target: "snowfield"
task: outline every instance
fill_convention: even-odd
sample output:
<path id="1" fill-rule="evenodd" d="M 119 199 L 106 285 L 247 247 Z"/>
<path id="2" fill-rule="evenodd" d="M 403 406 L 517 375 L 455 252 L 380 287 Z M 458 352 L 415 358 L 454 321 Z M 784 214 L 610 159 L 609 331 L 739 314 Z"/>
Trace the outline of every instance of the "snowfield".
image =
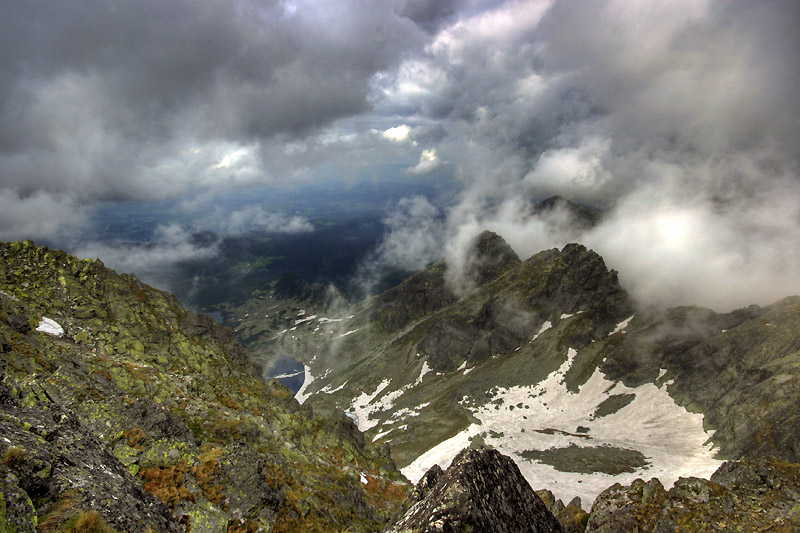
<path id="1" fill-rule="evenodd" d="M 480 435 L 487 444 L 512 457 L 534 489 L 547 488 L 566 503 L 578 495 L 585 509 L 589 508 L 598 494 L 614 483 L 630 484 L 636 478 L 648 479 L 657 476 L 668 489 L 680 477 L 694 476 L 708 478 L 722 462 L 713 457 L 714 453 L 708 441 L 712 435 L 703 429 L 703 415 L 690 413 L 675 403 L 666 391 L 669 382 L 659 387 L 652 383 L 633 388 L 607 380 L 598 368 L 578 392 L 570 392 L 563 381 L 577 354 L 576 350 L 569 348 L 566 362 L 538 385 L 495 389 L 491 401 L 476 407 L 465 400 L 461 402 L 480 421 L 429 450 L 400 471 L 415 484 L 434 463 L 446 468 L 457 453 L 469 444 L 473 437 Z M 571 446 L 586 447 L 610 446 L 619 449 L 640 451 L 649 463 L 629 473 L 618 474 L 562 472 L 552 466 L 524 458 L 522 454 L 526 451 L 566 448 Z M 609 397 L 621 394 L 635 395 L 632 401 L 614 413 L 598 417 L 593 416 L 598 406 Z M 628 324 L 620 324 L 619 331 Z"/>

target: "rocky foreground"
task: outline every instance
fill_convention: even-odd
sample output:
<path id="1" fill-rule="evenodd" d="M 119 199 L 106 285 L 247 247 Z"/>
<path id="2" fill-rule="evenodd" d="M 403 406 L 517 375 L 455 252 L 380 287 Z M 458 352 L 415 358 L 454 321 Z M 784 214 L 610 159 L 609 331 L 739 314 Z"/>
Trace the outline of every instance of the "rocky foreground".
<path id="1" fill-rule="evenodd" d="M 407 494 L 409 486 L 396 469 L 385 446 L 366 445 L 362 435 L 345 416 L 322 417 L 298 405 L 291 392 L 278 382 L 265 383 L 229 329 L 218 326 L 210 317 L 187 312 L 172 295 L 153 289 L 130 275 L 118 275 L 97 261 L 81 261 L 65 253 L 24 243 L 0 244 L 0 494 L 0 531 L 84 531 L 77 524 L 96 522 L 120 531 L 380 531 Z"/>

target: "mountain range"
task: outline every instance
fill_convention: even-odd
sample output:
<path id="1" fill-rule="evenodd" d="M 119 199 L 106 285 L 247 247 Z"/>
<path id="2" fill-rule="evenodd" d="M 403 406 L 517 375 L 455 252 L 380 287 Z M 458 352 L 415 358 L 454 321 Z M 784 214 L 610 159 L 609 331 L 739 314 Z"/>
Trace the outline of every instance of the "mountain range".
<path id="1" fill-rule="evenodd" d="M 303 363 L 306 377 L 295 398 L 319 412 L 346 412 L 373 443 L 387 443 L 402 473 L 415 483 L 434 465 L 445 467 L 462 448 L 487 445 L 512 457 L 531 485 L 550 490 L 559 499 L 590 508 L 599 494 L 611 485 L 656 477 L 668 487 L 683 477 L 709 478 L 725 460 L 772 457 L 793 463 L 799 460 L 797 443 L 800 298 L 790 297 L 765 307 L 752 306 L 724 314 L 697 307 L 658 308 L 634 303 L 600 256 L 577 243 L 541 252 L 523 261 L 496 233 L 484 232 L 474 240 L 467 295 L 454 290 L 445 261 L 434 263 L 396 287 L 354 306 L 344 306 L 335 298 L 319 306 L 319 288 L 315 300 L 296 295 L 287 299 L 267 290 L 245 309 L 227 310 L 241 338 L 266 360 L 278 353 Z M 262 329 L 259 307 L 271 309 L 275 327 Z"/>
<path id="2" fill-rule="evenodd" d="M 797 445 L 800 297 L 725 313 L 695 307 L 653 308 L 634 303 L 598 254 L 576 243 L 521 259 L 499 235 L 485 231 L 474 240 L 465 277 L 456 280 L 445 261 L 435 262 L 388 291 L 356 304 L 347 303 L 341 292 L 288 275 L 257 290 L 247 302 L 220 309 L 231 329 L 183 308 L 173 296 L 91 261 L 25 242 L 0 243 L 0 327 L 2 359 L 0 386 L 0 531 L 514 531 L 521 527 L 544 531 L 661 531 L 692 526 L 723 529 L 793 531 L 800 527 L 800 450 Z M 277 359 L 295 361 L 304 379 L 296 393 L 269 376 Z"/>

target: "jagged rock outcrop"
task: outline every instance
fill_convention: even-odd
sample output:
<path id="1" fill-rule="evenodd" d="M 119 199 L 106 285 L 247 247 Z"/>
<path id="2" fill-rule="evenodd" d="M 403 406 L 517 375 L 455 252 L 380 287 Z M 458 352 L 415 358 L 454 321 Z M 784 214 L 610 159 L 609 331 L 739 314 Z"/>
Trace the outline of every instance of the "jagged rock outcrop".
<path id="1" fill-rule="evenodd" d="M 473 246 L 472 269 L 471 275 L 478 286 L 494 279 L 504 272 L 520 264 L 520 258 L 501 236 L 489 231 L 484 231 L 477 237 Z"/>
<path id="2" fill-rule="evenodd" d="M 74 413 L 55 404 L 46 409 L 19 406 L 12 403 L 3 403 L 0 407 L 0 434 L 5 442 L 2 446 L 2 463 L 0 467 L 0 497 L 5 499 L 5 516 L 0 512 L 0 526 L 20 531 L 52 530 L 71 518 L 77 520 L 93 510 L 99 513 L 109 525 L 121 531 L 154 531 L 177 532 L 184 529 L 173 517 L 170 508 L 152 494 L 148 493 L 129 471 L 92 432 L 82 424 Z"/>
<path id="3" fill-rule="evenodd" d="M 575 497 L 566 505 L 560 500 L 556 498 L 550 490 L 546 489 L 536 490 L 536 493 L 560 524 L 565 533 L 584 533 L 589 515 L 582 507 L 582 503 L 579 497 Z"/>
<path id="4" fill-rule="evenodd" d="M 3 374 L 0 378 L 0 474 L 3 486 L 0 504 L 22 532 L 45 522 L 55 530 L 82 519 L 103 522 L 120 531 L 185 531 L 300 531 L 333 528 L 367 531 L 379 530 L 404 499 L 408 489 L 384 446 L 370 446 L 345 417 L 327 418 L 299 406 L 288 389 L 276 382 L 265 383 L 229 329 L 221 327 L 211 318 L 186 311 L 171 294 L 155 290 L 129 275 L 118 275 L 97 261 L 82 261 L 62 252 L 20 242 L 0 244 L 0 345 Z"/>
<path id="5" fill-rule="evenodd" d="M 681 478 L 668 492 L 656 478 L 646 482 L 640 479 L 628 486 L 614 485 L 602 493 L 594 503 L 585 532 L 612 533 L 623 531 L 657 532 L 664 531 L 709 530 L 792 532 L 800 530 L 800 465 L 787 463 L 778 460 L 762 458 L 763 459 L 724 463 L 710 480 L 695 478 Z"/>
<path id="6" fill-rule="evenodd" d="M 404 506 L 407 510 L 386 531 L 391 533 L 412 532 L 424 533 L 481 531 L 487 533 L 536 532 L 540 533 L 561 532 L 562 528 L 522 475 L 513 460 L 492 449 L 465 449 L 457 455 L 445 473 L 436 465 L 422 479 Z"/>
<path id="7" fill-rule="evenodd" d="M 710 476 L 724 459 L 772 457 L 799 462 L 797 392 L 800 381 L 800 298 L 792 297 L 765 308 L 754 306 L 724 314 L 695 307 L 656 309 L 635 306 L 600 256 L 578 243 L 540 252 L 520 263 L 504 251 L 507 245 L 498 236 L 485 232 L 476 242 L 486 255 L 497 255 L 499 267 L 472 291 L 459 297 L 447 292 L 445 263 L 437 263 L 409 278 L 405 283 L 342 315 L 333 324 L 301 324 L 285 333 L 272 330 L 270 339 L 309 366 L 312 379 L 304 393 L 315 408 L 346 411 L 357 419 L 368 440 L 390 443 L 393 456 L 409 479 L 419 479 L 429 466 L 463 446 L 490 445 L 513 457 L 528 480 L 548 475 L 554 494 L 551 508 L 567 529 L 579 531 L 587 516 L 572 497 L 578 495 L 587 507 L 612 480 L 628 486 L 637 477 L 659 476 L 667 487 L 679 477 Z"/>
<path id="8" fill-rule="evenodd" d="M 397 331 L 414 320 L 441 309 L 457 301 L 457 297 L 447 285 L 444 274 L 446 269 L 445 261 L 440 261 L 412 275 L 402 283 L 376 297 L 373 315 L 378 323 L 388 332 Z"/>

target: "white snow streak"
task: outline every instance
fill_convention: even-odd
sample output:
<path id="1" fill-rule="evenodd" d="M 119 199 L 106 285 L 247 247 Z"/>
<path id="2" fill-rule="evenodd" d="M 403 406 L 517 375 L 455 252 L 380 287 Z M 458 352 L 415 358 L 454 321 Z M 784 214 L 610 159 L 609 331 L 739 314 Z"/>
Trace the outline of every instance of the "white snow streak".
<path id="1" fill-rule="evenodd" d="M 304 371 L 297 371 L 299 372 L 280 374 L 281 375 L 270 376 L 270 378 L 279 379 L 284 379 L 288 378 L 295 377 L 304 373 Z"/>
<path id="2" fill-rule="evenodd" d="M 531 343 L 535 341 L 540 335 L 552 327 L 552 323 L 549 321 L 545 321 L 542 325 L 539 331 L 534 336 L 531 340 Z"/>
<path id="3" fill-rule="evenodd" d="M 338 387 L 332 390 L 328 384 L 317 392 L 328 394 L 332 394 L 341 390 L 342 390 L 349 381 L 350 380 L 347 380 Z"/>
<path id="4" fill-rule="evenodd" d="M 613 331 L 607 336 L 609 336 L 613 335 L 620 331 L 623 331 L 629 324 L 634 317 L 635 316 L 634 314 L 617 325 Z"/>
<path id="5" fill-rule="evenodd" d="M 64 331 L 61 325 L 49 318 L 43 317 L 40 322 L 36 330 L 45 333 L 55 336 L 60 337 L 64 335 Z"/>
<path id="6" fill-rule="evenodd" d="M 298 319 L 294 321 L 294 325 L 296 326 L 302 323 L 314 320 L 317 316 L 318 315 L 313 315 L 311 316 L 306 318 Z"/>
<path id="7" fill-rule="evenodd" d="M 294 397 L 301 405 L 312 395 L 309 393 L 305 393 L 311 383 L 315 380 L 310 371 L 310 367 L 304 364 L 304 368 L 305 378 L 302 386 L 297 392 Z"/>
<path id="8" fill-rule="evenodd" d="M 432 368 L 429 367 L 427 361 L 424 361 L 421 369 L 420 374 L 412 386 L 415 386 L 422 382 L 424 376 L 432 371 Z"/>

